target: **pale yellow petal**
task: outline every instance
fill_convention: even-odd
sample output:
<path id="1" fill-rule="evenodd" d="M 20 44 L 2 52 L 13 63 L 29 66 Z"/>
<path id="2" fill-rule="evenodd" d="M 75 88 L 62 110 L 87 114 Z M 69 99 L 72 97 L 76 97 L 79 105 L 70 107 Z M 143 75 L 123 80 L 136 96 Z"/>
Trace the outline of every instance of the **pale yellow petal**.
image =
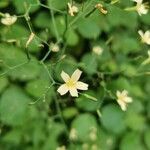
<path id="1" fill-rule="evenodd" d="M 88 84 L 78 81 L 76 84 L 76 88 L 80 90 L 87 90 L 88 88 Z"/>
<path id="2" fill-rule="evenodd" d="M 120 97 L 121 93 L 122 92 L 118 91 L 116 93 L 117 97 Z"/>
<path id="3" fill-rule="evenodd" d="M 69 75 L 63 71 L 62 70 L 61 75 L 62 79 L 66 82 L 70 79 Z"/>
<path id="4" fill-rule="evenodd" d="M 123 96 L 127 96 L 128 92 L 129 91 L 123 90 L 122 93 Z"/>
<path id="5" fill-rule="evenodd" d="M 127 107 L 126 103 L 122 101 L 118 100 L 118 103 L 123 111 L 126 111 Z"/>
<path id="6" fill-rule="evenodd" d="M 144 35 L 144 34 L 142 30 L 139 30 L 138 32 L 141 37 L 142 39 Z"/>
<path id="7" fill-rule="evenodd" d="M 69 91 L 72 97 L 78 97 L 78 92 L 76 88 L 71 88 L 73 89 L 69 89 Z"/>
<path id="8" fill-rule="evenodd" d="M 71 78 L 74 82 L 78 81 L 82 73 L 83 72 L 78 69 L 76 69 L 72 75 Z"/>
<path id="9" fill-rule="evenodd" d="M 57 91 L 61 94 L 59 95 L 63 95 L 67 93 L 68 91 L 68 86 L 67 88 L 66 84 L 62 84 L 58 89 Z"/>
<path id="10" fill-rule="evenodd" d="M 130 97 L 126 97 L 125 100 L 125 102 L 130 103 L 132 102 L 132 98 Z"/>

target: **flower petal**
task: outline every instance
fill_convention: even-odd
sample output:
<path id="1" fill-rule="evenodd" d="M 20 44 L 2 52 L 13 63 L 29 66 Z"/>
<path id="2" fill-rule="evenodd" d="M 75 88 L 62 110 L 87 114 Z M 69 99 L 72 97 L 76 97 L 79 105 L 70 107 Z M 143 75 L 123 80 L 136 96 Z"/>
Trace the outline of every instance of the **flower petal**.
<path id="1" fill-rule="evenodd" d="M 88 84 L 84 83 L 79 81 L 79 82 L 76 83 L 76 88 L 80 90 L 87 90 L 88 88 Z"/>
<path id="2" fill-rule="evenodd" d="M 124 90 L 123 89 L 122 94 L 125 98 L 128 94 L 128 91 Z"/>
<path id="3" fill-rule="evenodd" d="M 118 100 L 118 103 L 123 111 L 126 111 L 127 107 L 126 103 L 122 101 Z"/>
<path id="4" fill-rule="evenodd" d="M 82 73 L 83 72 L 78 69 L 76 69 L 72 75 L 71 78 L 74 82 L 78 81 Z"/>
<path id="5" fill-rule="evenodd" d="M 141 4 L 143 0 L 132 0 L 135 2 L 140 4 L 140 2 Z"/>
<path id="6" fill-rule="evenodd" d="M 117 97 L 120 97 L 121 93 L 122 92 L 118 91 L 116 93 Z"/>
<path id="7" fill-rule="evenodd" d="M 62 70 L 61 75 L 62 79 L 66 82 L 70 79 L 69 75 L 63 71 Z"/>
<path id="8" fill-rule="evenodd" d="M 126 97 L 125 100 L 125 102 L 130 103 L 132 102 L 132 98 L 130 97 Z"/>
<path id="9" fill-rule="evenodd" d="M 73 89 L 69 89 L 69 91 L 72 97 L 78 97 L 78 92 L 76 88 L 71 88 Z"/>
<path id="10" fill-rule="evenodd" d="M 141 37 L 142 39 L 144 35 L 144 34 L 142 30 L 139 30 L 138 32 Z"/>
<path id="11" fill-rule="evenodd" d="M 59 95 L 63 95 L 67 93 L 68 91 L 68 86 L 67 88 L 66 84 L 62 84 L 58 89 L 57 91 L 61 94 Z"/>

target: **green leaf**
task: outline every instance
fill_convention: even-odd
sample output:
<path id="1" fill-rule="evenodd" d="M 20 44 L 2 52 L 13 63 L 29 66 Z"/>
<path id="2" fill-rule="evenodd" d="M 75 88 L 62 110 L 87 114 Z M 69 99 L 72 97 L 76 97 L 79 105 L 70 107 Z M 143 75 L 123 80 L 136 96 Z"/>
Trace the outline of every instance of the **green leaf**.
<path id="1" fill-rule="evenodd" d="M 91 75 L 95 73 L 96 73 L 97 69 L 97 65 L 99 65 L 97 63 L 96 56 L 91 54 L 92 53 L 87 53 L 89 54 L 85 54 L 83 57 L 81 61 L 83 64 L 83 66 L 82 66 L 85 71 L 86 72 Z"/>
<path id="2" fill-rule="evenodd" d="M 50 30 L 52 35 L 56 37 L 56 33 L 60 34 L 58 35 L 63 35 L 66 27 L 65 23 L 65 19 L 64 16 L 58 16 L 56 17 L 55 18 L 55 22 L 54 24 L 52 20 L 51 19 L 49 26 L 50 24 Z"/>
<path id="3" fill-rule="evenodd" d="M 79 38 L 77 34 L 74 30 L 71 29 L 66 32 L 66 36 L 64 37 L 66 37 L 66 41 L 68 45 L 73 46 L 77 45 L 79 41 Z"/>
<path id="4" fill-rule="evenodd" d="M 131 133 L 127 133 L 123 138 L 120 145 L 120 150 L 135 150 L 133 149 L 140 150 L 146 150 L 143 145 L 142 141 L 141 140 L 141 135 L 138 135 L 140 134 L 133 132 L 129 132 Z"/>
<path id="5" fill-rule="evenodd" d="M 37 98 L 43 96 L 41 95 L 45 94 L 45 90 L 46 92 L 49 86 L 50 86 L 48 80 L 40 79 L 35 79 L 35 80 L 28 82 L 26 86 L 26 91 L 31 95 Z"/>
<path id="6" fill-rule="evenodd" d="M 91 92 L 86 93 L 88 94 L 83 94 L 78 98 L 77 98 L 75 102 L 76 102 L 77 107 L 79 107 L 81 109 L 88 111 L 96 111 L 98 107 L 99 102 L 100 103 L 98 99 L 92 96 L 95 96 L 95 93 L 91 91 Z M 88 95 L 89 94 L 91 95 Z"/>
<path id="7" fill-rule="evenodd" d="M 71 107 L 64 109 L 62 113 L 63 113 L 64 118 L 69 119 L 70 119 L 78 114 L 78 110 L 74 107 Z"/>
<path id="8" fill-rule="evenodd" d="M 93 39 L 97 38 L 100 34 L 101 31 L 99 25 L 98 27 L 98 23 L 97 25 L 93 20 L 87 19 L 82 18 L 79 22 L 78 20 L 78 24 L 77 28 L 79 32 L 84 38 Z"/>
<path id="9" fill-rule="evenodd" d="M 89 134 L 91 130 L 92 127 L 97 128 L 97 125 L 95 117 L 89 114 L 81 114 L 73 120 L 71 127 L 76 129 L 78 137 L 79 140 L 84 141 L 88 140 L 89 138 Z"/>
<path id="10" fill-rule="evenodd" d="M 149 143 L 150 137 L 150 127 L 149 129 L 145 131 L 144 136 L 144 140 L 146 144 L 148 150 L 149 148 L 150 150 L 150 141 Z"/>
<path id="11" fill-rule="evenodd" d="M 132 111 L 131 111 L 129 112 L 128 112 L 125 121 L 126 119 L 126 122 L 127 126 L 133 130 L 140 131 L 144 130 L 146 127 L 146 123 L 145 125 L 146 118 L 142 115 L 138 113 L 136 113 Z"/>
<path id="12" fill-rule="evenodd" d="M 22 90 L 17 87 L 10 87 L 4 92 L 0 101 L 0 120 L 4 123 L 10 125 L 19 125 L 23 124 L 26 119 L 27 116 L 26 116 L 28 109 L 29 98 Z"/>
<path id="13" fill-rule="evenodd" d="M 42 12 L 38 13 L 34 21 L 34 24 L 39 28 L 48 28 L 51 26 L 49 24 L 51 20 L 50 19 L 50 14 L 45 12 Z"/>
<path id="14" fill-rule="evenodd" d="M 102 118 L 101 116 L 102 125 L 110 132 L 117 134 L 122 133 L 125 129 L 126 125 L 125 127 L 124 117 L 124 113 L 119 107 L 112 104 L 110 104 L 102 108 Z"/>
<path id="15" fill-rule="evenodd" d="M 34 78 L 39 74 L 40 70 L 41 67 L 39 63 L 34 59 L 29 62 L 28 61 L 26 54 L 20 49 L 14 46 L 5 44 L 0 44 L 0 58 L 5 65 L 4 72 L 5 72 L 13 79 L 19 79 L 24 81 L 25 80 L 33 79 Z"/>
<path id="16" fill-rule="evenodd" d="M 35 12 L 39 7 L 38 2 L 40 1 L 38 0 L 20 0 L 22 1 L 18 0 L 14 0 L 12 1 L 15 7 L 17 12 L 20 13 L 25 13 L 28 8 L 32 5 L 34 5 L 34 7 L 32 6 L 29 12 Z"/>
<path id="17" fill-rule="evenodd" d="M 9 83 L 7 78 L 5 77 L 0 77 L 0 93 L 4 90 Z"/>
<path id="18" fill-rule="evenodd" d="M 62 0 L 64 1 L 60 0 L 48 0 L 48 6 L 52 8 L 59 9 L 63 9 L 67 7 L 67 2 L 69 2 L 69 0 Z"/>
<path id="19" fill-rule="evenodd" d="M 16 40 L 16 42 L 20 42 L 24 40 L 26 40 L 27 42 L 30 32 L 29 34 L 29 30 L 24 27 L 24 26 L 16 24 L 14 24 L 14 26 L 13 24 L 9 30 L 5 30 L 7 29 L 5 27 L 4 30 L 3 29 L 1 34 L 3 35 L 4 40 Z"/>

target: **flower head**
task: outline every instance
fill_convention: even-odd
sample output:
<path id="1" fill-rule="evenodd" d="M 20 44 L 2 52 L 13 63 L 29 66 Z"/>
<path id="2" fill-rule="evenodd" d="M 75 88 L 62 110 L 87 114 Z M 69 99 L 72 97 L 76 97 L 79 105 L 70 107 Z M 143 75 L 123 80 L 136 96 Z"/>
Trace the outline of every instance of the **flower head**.
<path id="1" fill-rule="evenodd" d="M 148 8 L 147 4 L 143 3 L 142 4 L 143 0 L 132 0 L 137 3 L 136 6 L 136 10 L 140 16 L 143 14 L 147 14 L 148 12 L 147 6 Z"/>
<path id="2" fill-rule="evenodd" d="M 117 91 L 116 93 L 117 97 L 117 101 L 123 111 L 126 111 L 127 107 L 127 103 L 131 103 L 132 102 L 132 98 L 128 96 L 128 92 L 125 90 L 121 91 L 123 92 Z"/>
<path id="3" fill-rule="evenodd" d="M 95 54 L 100 55 L 102 54 L 103 50 L 103 48 L 99 46 L 94 46 L 92 50 Z"/>
<path id="4" fill-rule="evenodd" d="M 69 8 L 68 13 L 72 16 L 76 15 L 74 14 L 78 12 L 78 7 L 75 6 L 70 4 L 69 2 L 68 5 L 68 10 Z"/>
<path id="5" fill-rule="evenodd" d="M 9 26 L 15 23 L 17 19 L 17 16 L 13 15 L 15 16 L 10 16 L 10 14 L 7 13 L 3 15 L 5 16 L 1 19 L 1 23 L 5 25 Z"/>
<path id="6" fill-rule="evenodd" d="M 138 32 L 141 37 L 141 40 L 142 42 L 147 44 L 150 45 L 150 31 L 146 31 L 145 33 L 141 30 L 138 31 Z"/>
<path id="7" fill-rule="evenodd" d="M 51 43 L 50 46 L 51 51 L 54 52 L 58 52 L 60 49 L 58 44 Z"/>
<path id="8" fill-rule="evenodd" d="M 69 91 L 72 97 L 78 97 L 78 93 L 77 89 L 82 90 L 87 90 L 88 88 L 88 84 L 78 81 L 82 73 L 83 72 L 78 69 L 76 69 L 72 75 L 71 78 L 67 73 L 66 74 L 63 70 L 61 74 L 62 79 L 66 82 L 60 86 L 57 91 L 61 94 L 59 95 L 63 95 L 65 94 Z"/>

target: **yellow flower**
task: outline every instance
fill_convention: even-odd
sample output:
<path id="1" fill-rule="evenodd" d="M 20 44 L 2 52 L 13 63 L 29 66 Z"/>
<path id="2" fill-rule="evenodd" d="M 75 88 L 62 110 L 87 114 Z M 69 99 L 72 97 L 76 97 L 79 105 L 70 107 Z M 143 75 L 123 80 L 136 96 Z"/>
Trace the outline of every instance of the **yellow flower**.
<path id="1" fill-rule="evenodd" d="M 116 93 L 117 97 L 117 101 L 123 111 L 126 111 L 127 107 L 127 103 L 131 103 L 132 102 L 132 98 L 130 97 L 128 97 L 128 92 L 125 90 L 121 91 L 123 92 L 117 91 Z"/>
<path id="2" fill-rule="evenodd" d="M 61 74 L 62 79 L 66 82 L 60 86 L 57 91 L 61 94 L 59 95 L 63 95 L 65 94 L 69 91 L 72 97 L 78 97 L 78 93 L 77 89 L 82 90 L 87 90 L 88 88 L 88 84 L 78 81 L 82 73 L 83 72 L 78 69 L 76 69 L 72 75 L 71 78 L 67 73 L 66 74 L 63 70 Z"/>
<path id="3" fill-rule="evenodd" d="M 7 13 L 3 15 L 5 16 L 1 19 L 1 23 L 5 25 L 9 26 L 15 23 L 17 19 L 17 16 L 13 15 L 15 16 L 10 16 L 10 14 Z"/>
<path id="4" fill-rule="evenodd" d="M 68 4 L 68 10 L 69 8 L 68 13 L 72 16 L 76 15 L 73 13 L 77 13 L 78 12 L 78 8 L 77 7 L 72 5 L 69 3 Z"/>
<path id="5" fill-rule="evenodd" d="M 142 4 L 143 0 L 132 0 L 137 3 L 136 6 L 136 10 L 140 16 L 143 14 L 147 14 L 148 12 L 147 5 L 143 3 Z"/>
<path id="6" fill-rule="evenodd" d="M 146 31 L 145 33 L 141 30 L 138 31 L 138 32 L 141 37 L 141 40 L 142 42 L 147 44 L 150 45 L 150 31 Z"/>

